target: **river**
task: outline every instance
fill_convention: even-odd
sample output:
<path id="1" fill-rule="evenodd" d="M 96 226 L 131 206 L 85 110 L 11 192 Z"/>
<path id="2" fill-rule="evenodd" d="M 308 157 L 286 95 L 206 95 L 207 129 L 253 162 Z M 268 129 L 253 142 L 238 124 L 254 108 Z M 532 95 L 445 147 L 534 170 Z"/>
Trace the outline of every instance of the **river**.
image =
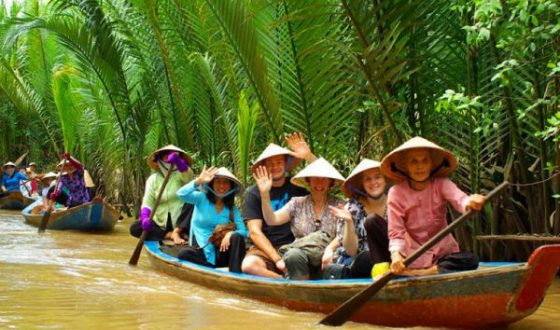
<path id="1" fill-rule="evenodd" d="M 150 266 L 144 252 L 137 267 L 128 266 L 128 260 L 138 240 L 128 235 L 128 221 L 119 222 L 112 234 L 92 234 L 63 231 L 48 231 L 38 236 L 36 228 L 26 225 L 18 212 L 0 210 L 0 325 L 0 329 L 97 329 L 101 328 L 120 329 L 260 329 L 328 329 L 317 324 L 322 315 L 311 313 L 300 313 L 194 285 L 154 271 Z M 543 304 L 533 315 L 512 325 L 507 329 L 560 329 L 560 279 L 557 278 L 548 292 Z M 350 322 L 345 324 L 344 329 L 388 329 Z"/>

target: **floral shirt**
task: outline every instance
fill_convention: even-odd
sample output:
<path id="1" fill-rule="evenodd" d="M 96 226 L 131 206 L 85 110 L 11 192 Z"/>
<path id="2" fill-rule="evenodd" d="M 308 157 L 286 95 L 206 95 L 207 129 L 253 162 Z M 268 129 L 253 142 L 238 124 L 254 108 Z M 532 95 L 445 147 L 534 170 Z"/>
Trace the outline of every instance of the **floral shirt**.
<path id="1" fill-rule="evenodd" d="M 71 178 L 67 175 L 62 176 L 60 182 L 58 189 L 58 192 L 64 191 L 68 196 L 68 198 L 66 202 L 66 206 L 71 207 L 69 206 L 86 203 L 90 201 L 90 197 L 85 184 L 84 177 L 84 172 L 83 168 L 79 168 L 74 171 Z"/>
<path id="2" fill-rule="evenodd" d="M 292 197 L 290 200 L 282 209 L 288 211 L 291 219 L 291 229 L 296 239 L 307 235 L 316 231 L 321 230 L 329 234 L 331 238 L 334 238 L 336 233 L 336 220 L 329 211 L 328 206 L 334 206 L 343 201 L 335 197 L 331 196 L 328 197 L 327 203 L 324 208 L 320 219 L 315 219 L 315 214 L 313 208 L 313 202 L 310 194 L 309 196 L 297 197 Z"/>
<path id="3" fill-rule="evenodd" d="M 358 253 L 369 250 L 367 239 L 367 234 L 364 225 L 367 215 L 363 205 L 359 200 L 353 198 L 344 206 L 351 214 L 354 222 L 354 226 L 358 239 Z M 343 242 L 345 223 L 344 219 L 337 219 L 337 235 L 339 243 L 339 247 L 335 251 L 334 262 L 340 264 L 346 264 L 352 261 L 352 257 L 347 254 L 343 246 Z"/>

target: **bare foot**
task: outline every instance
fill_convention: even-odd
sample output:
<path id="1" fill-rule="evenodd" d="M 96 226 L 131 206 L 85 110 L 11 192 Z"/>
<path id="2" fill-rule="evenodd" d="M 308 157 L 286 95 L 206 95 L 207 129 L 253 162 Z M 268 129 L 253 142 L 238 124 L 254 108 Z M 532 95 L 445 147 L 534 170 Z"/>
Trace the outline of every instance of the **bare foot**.
<path id="1" fill-rule="evenodd" d="M 183 245 L 187 242 L 177 233 L 173 232 L 171 235 L 171 238 L 176 245 Z"/>

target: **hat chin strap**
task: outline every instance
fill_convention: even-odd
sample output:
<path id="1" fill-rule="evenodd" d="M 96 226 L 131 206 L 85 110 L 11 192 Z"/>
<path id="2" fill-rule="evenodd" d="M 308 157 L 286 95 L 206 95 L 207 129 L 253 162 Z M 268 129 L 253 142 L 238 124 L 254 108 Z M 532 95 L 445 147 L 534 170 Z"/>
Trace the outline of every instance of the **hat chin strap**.
<path id="1" fill-rule="evenodd" d="M 166 163 L 159 159 L 157 161 L 158 166 L 160 170 L 164 175 L 164 177 L 167 173 L 169 169 L 169 166 L 166 165 Z M 177 171 L 177 170 L 176 166 L 173 170 L 173 172 Z"/>
<path id="2" fill-rule="evenodd" d="M 381 199 L 386 193 L 385 191 L 377 195 L 372 195 L 360 189 L 356 188 L 351 184 L 349 184 L 349 190 L 354 193 L 358 194 L 365 197 L 376 201 Z"/>
<path id="3" fill-rule="evenodd" d="M 427 179 L 418 181 L 412 178 L 405 172 L 398 169 L 394 161 L 391 164 L 391 171 L 394 172 L 401 174 L 409 180 L 412 181 L 419 183 L 423 183 L 428 181 L 441 169 L 445 167 L 449 167 L 451 166 L 449 162 L 446 158 L 444 158 L 441 164 L 435 168 L 430 172 L 430 174 Z"/>
<path id="4" fill-rule="evenodd" d="M 236 186 L 235 188 L 231 189 L 227 192 L 223 194 L 220 194 L 213 190 L 208 184 L 204 184 L 203 187 L 209 191 L 217 197 L 222 199 L 238 191 L 240 187 Z"/>

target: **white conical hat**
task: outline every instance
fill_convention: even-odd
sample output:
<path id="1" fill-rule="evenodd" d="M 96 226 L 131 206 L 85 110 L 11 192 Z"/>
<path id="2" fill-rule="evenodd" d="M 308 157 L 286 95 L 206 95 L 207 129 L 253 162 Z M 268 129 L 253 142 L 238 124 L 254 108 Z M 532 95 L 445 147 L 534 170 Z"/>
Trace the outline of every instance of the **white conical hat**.
<path id="1" fill-rule="evenodd" d="M 84 178 L 85 184 L 87 188 L 91 188 L 96 186 L 88 170 L 84 169 Z"/>
<path id="2" fill-rule="evenodd" d="M 234 176 L 228 169 L 224 167 L 220 167 L 215 174 L 214 177 L 219 177 L 229 179 L 232 183 L 233 185 L 237 187 L 235 194 L 240 194 L 243 192 L 244 188 L 242 184 L 239 179 Z M 203 185 L 200 189 L 201 191 L 206 192 L 207 190 Z M 232 187 L 233 190 L 236 187 Z"/>
<path id="3" fill-rule="evenodd" d="M 67 165 L 72 165 L 69 160 L 63 159 L 56 165 L 56 168 L 60 168 L 65 162 L 66 164 Z M 83 165 L 77 159 L 72 156 L 70 156 L 71 160 L 81 165 Z"/>
<path id="4" fill-rule="evenodd" d="M 350 185 L 357 187 L 361 187 L 361 185 L 358 181 L 360 177 L 360 174 L 366 171 L 371 169 L 380 168 L 381 164 L 379 161 L 367 159 L 363 159 L 353 170 L 342 185 L 342 191 L 346 197 L 350 198 L 355 194 L 350 190 Z"/>
<path id="5" fill-rule="evenodd" d="M 6 163 L 5 163 L 2 168 L 4 169 L 9 166 L 17 167 L 16 164 L 10 161 Z"/>
<path id="6" fill-rule="evenodd" d="M 178 152 L 191 168 L 192 166 L 192 159 L 187 153 L 187 152 L 173 145 L 168 145 L 159 149 L 158 149 L 151 154 L 150 155 L 147 160 L 148 165 L 153 169 L 156 170 L 158 169 L 157 161 L 155 157 L 159 152 L 164 151 L 174 151 Z"/>
<path id="7" fill-rule="evenodd" d="M 287 157 L 286 162 L 286 171 L 289 171 L 298 165 L 298 162 L 294 161 L 294 158 L 291 151 L 278 145 L 271 143 L 267 147 L 259 156 L 252 166 L 252 172 L 254 173 L 257 167 L 263 165 L 265 159 L 276 156 L 280 155 L 284 155 Z"/>
<path id="8" fill-rule="evenodd" d="M 341 184 L 345 179 L 330 163 L 323 158 L 319 158 L 307 166 L 293 177 L 290 181 L 295 185 L 299 185 L 297 186 L 308 188 L 308 185 L 305 179 L 312 177 L 318 177 L 334 179 L 335 185 Z"/>
<path id="9" fill-rule="evenodd" d="M 43 180 L 51 178 L 52 179 L 56 178 L 58 175 L 57 173 L 50 171 L 52 172 L 49 172 L 43 175 L 40 180 L 43 181 Z"/>
<path id="10" fill-rule="evenodd" d="M 450 175 L 457 167 L 457 161 L 454 155 L 449 151 L 441 147 L 436 144 L 421 137 L 414 137 L 401 145 L 385 156 L 381 163 L 381 172 L 388 178 L 397 182 L 408 179 L 403 173 L 406 173 L 406 163 L 405 153 L 410 150 L 417 149 L 430 149 L 432 156 L 432 169 L 440 168 L 432 175 L 435 177 L 445 177 Z"/>

